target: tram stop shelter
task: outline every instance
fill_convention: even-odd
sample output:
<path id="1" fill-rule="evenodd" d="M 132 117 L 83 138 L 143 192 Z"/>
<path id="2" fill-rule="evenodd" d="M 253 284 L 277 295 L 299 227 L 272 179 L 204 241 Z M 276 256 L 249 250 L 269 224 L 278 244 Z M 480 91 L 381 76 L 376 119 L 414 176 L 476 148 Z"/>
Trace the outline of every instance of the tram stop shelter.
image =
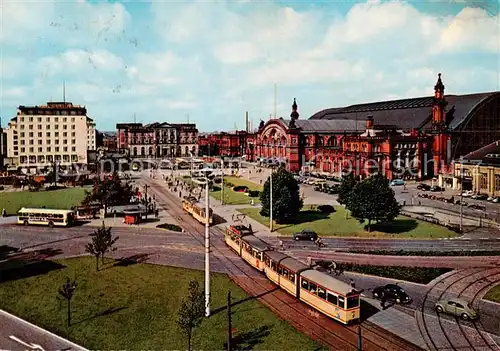
<path id="1" fill-rule="evenodd" d="M 142 222 L 142 211 L 139 209 L 125 209 L 123 210 L 124 216 L 124 220 L 125 224 L 130 224 L 128 225 L 134 224 L 138 224 Z"/>

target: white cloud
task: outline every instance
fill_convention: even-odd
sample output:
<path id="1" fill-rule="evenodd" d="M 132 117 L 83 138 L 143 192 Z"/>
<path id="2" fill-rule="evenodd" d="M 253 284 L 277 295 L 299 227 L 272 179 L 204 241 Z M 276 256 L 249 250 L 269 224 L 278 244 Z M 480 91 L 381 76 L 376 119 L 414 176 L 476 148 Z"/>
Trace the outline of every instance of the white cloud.
<path id="1" fill-rule="evenodd" d="M 128 73 L 130 78 L 144 84 L 163 85 L 172 85 L 178 83 L 178 74 L 181 72 L 177 71 L 183 60 L 173 53 L 171 52 L 163 52 L 165 53 L 153 54 L 138 54 L 135 58 L 134 65 L 128 68 Z"/>
<path id="2" fill-rule="evenodd" d="M 249 42 L 233 42 L 227 43 L 221 45 L 214 50 L 214 54 L 219 61 L 225 64 L 244 64 L 252 62 L 259 58 L 263 56 L 263 54 L 253 43 Z"/>

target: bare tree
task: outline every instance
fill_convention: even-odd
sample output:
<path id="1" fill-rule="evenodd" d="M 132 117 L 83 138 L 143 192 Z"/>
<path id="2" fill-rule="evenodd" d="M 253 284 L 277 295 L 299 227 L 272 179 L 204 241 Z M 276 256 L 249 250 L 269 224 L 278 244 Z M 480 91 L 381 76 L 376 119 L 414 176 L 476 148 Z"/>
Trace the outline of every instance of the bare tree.
<path id="1" fill-rule="evenodd" d="M 187 334 L 188 342 L 188 350 L 191 351 L 193 346 L 191 344 L 193 329 L 200 325 L 203 318 L 205 306 L 204 303 L 204 291 L 200 289 L 199 284 L 196 280 L 192 280 L 189 284 L 188 295 L 184 300 L 179 311 L 178 326 Z"/>
<path id="2" fill-rule="evenodd" d="M 74 294 L 75 288 L 76 290 L 76 283 L 75 281 L 71 282 L 69 277 L 67 277 L 67 280 L 65 284 L 59 289 L 59 293 L 67 302 L 67 326 L 69 327 L 71 324 L 71 300 Z"/>
<path id="3" fill-rule="evenodd" d="M 111 232 L 111 227 L 106 228 L 103 220 L 101 228 L 97 229 L 94 233 L 89 235 L 92 237 L 91 242 L 87 244 L 85 250 L 96 258 L 96 270 L 99 271 L 99 259 L 100 257 L 102 262 L 104 265 L 104 256 L 107 252 L 117 250 L 113 246 L 119 237 L 113 238 Z"/>

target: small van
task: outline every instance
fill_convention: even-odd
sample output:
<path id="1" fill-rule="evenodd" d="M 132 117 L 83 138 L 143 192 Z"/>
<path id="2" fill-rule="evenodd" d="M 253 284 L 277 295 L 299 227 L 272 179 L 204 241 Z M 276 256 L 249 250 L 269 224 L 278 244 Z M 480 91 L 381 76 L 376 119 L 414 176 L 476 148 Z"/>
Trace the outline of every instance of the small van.
<path id="1" fill-rule="evenodd" d="M 391 187 L 392 186 L 401 186 L 405 184 L 405 182 L 401 179 L 395 179 L 390 182 Z"/>

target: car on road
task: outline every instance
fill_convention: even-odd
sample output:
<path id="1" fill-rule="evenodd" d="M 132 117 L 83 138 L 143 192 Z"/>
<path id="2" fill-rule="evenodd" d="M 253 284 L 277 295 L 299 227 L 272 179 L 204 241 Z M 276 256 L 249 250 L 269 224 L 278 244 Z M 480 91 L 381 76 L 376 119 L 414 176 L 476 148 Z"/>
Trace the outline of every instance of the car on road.
<path id="1" fill-rule="evenodd" d="M 462 195 L 464 197 L 472 197 L 470 196 L 474 195 L 473 191 L 471 190 L 467 190 L 463 192 Z"/>
<path id="2" fill-rule="evenodd" d="M 431 188 L 431 186 L 423 183 L 422 183 L 418 185 L 417 188 L 419 190 L 425 191 L 429 191 Z"/>
<path id="3" fill-rule="evenodd" d="M 401 287 L 395 284 L 387 284 L 387 285 L 374 288 L 372 292 L 373 298 L 394 301 L 399 304 L 404 303 L 409 303 L 412 301 L 410 297 L 405 290 Z"/>
<path id="4" fill-rule="evenodd" d="M 444 190 L 442 187 L 438 186 L 432 186 L 430 189 L 431 192 L 440 192 Z"/>
<path id="5" fill-rule="evenodd" d="M 403 179 L 395 179 L 390 182 L 391 187 L 392 186 L 400 186 L 405 185 L 405 183 Z"/>
<path id="6" fill-rule="evenodd" d="M 471 196 L 472 199 L 481 200 L 485 200 L 489 197 L 487 195 L 483 194 L 476 194 Z"/>
<path id="7" fill-rule="evenodd" d="M 311 230 L 307 230 L 307 229 L 301 231 L 293 234 L 293 239 L 297 241 L 300 240 L 306 240 L 315 241 L 319 238 L 318 237 L 317 233 Z"/>
<path id="8" fill-rule="evenodd" d="M 456 317 L 459 317 L 464 320 L 473 320 L 479 318 L 478 313 L 470 306 L 468 302 L 460 298 L 450 298 L 446 299 L 442 299 L 437 302 L 435 306 L 436 313 L 444 313 L 452 315 Z"/>

